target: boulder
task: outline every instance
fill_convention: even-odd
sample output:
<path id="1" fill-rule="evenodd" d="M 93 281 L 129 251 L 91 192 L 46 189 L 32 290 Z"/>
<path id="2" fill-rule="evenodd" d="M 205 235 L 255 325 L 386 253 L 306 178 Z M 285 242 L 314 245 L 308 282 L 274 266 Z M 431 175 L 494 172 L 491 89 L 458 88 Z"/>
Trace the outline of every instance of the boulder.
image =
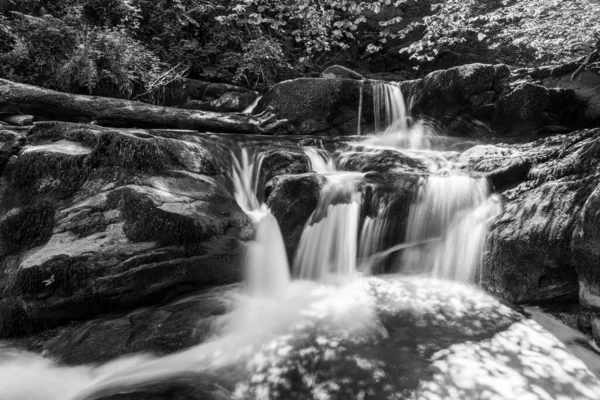
<path id="1" fill-rule="evenodd" d="M 297 174 L 301 174 L 309 172 L 311 169 L 310 161 L 307 155 L 302 151 L 298 149 L 275 149 L 264 152 L 261 168 L 261 176 L 264 177 L 264 182 L 267 183 L 272 179 L 280 175 Z"/>
<path id="2" fill-rule="evenodd" d="M 139 309 L 124 315 L 112 315 L 61 328 L 39 335 L 33 339 L 36 350 L 43 351 L 68 365 L 76 365 L 105 362 L 128 354 L 139 353 L 151 353 L 157 355 L 169 354 L 203 342 L 214 332 L 215 319 L 227 312 L 230 308 L 233 301 L 230 287 L 204 290 L 177 301 L 151 309 Z"/>
<path id="3" fill-rule="evenodd" d="M 181 132 L 173 138 L 168 132 L 132 130 L 123 131 L 66 123 L 42 123 L 34 127 L 23 150 L 6 165 L 0 197 L 0 254 L 2 258 L 0 280 L 0 337 L 28 334 L 74 321 L 87 319 L 100 313 L 123 311 L 161 301 L 167 297 L 201 287 L 235 282 L 241 278 L 239 258 L 242 254 L 241 242 L 252 235 L 252 226 L 229 192 L 214 176 L 217 170 L 208 142 L 199 135 Z"/>
<path id="4" fill-rule="evenodd" d="M 278 119 L 286 119 L 293 127 L 293 134 L 301 135 L 310 134 L 335 136 L 340 135 L 356 135 L 358 126 L 358 109 L 362 90 L 363 96 L 361 125 L 372 125 L 373 119 L 373 105 L 371 85 L 353 79 L 333 79 L 301 78 L 276 84 L 273 88 L 262 97 L 253 111 L 255 115 L 271 109 Z"/>
<path id="5" fill-rule="evenodd" d="M 321 191 L 326 181 L 323 176 L 315 173 L 307 173 L 298 175 L 284 175 L 276 176 L 267 183 L 265 190 L 266 203 L 275 217 L 277 219 L 286 245 L 288 256 L 292 257 L 298 244 L 305 224 L 317 206 Z"/>
<path id="6" fill-rule="evenodd" d="M 595 200 L 594 193 L 600 181 L 600 165 L 598 158 L 600 129 L 580 131 L 573 135 L 560 135 L 523 144 L 503 144 L 492 146 L 480 146 L 463 153 L 458 159 L 468 170 L 486 175 L 493 180 L 505 203 L 503 214 L 492 223 L 482 276 L 484 286 L 494 294 L 514 302 L 536 302 L 553 301 L 579 297 L 582 304 L 591 304 L 596 288 L 598 281 L 594 266 L 598 264 L 597 256 L 592 248 L 599 245 L 594 232 L 594 214 L 589 212 Z"/>

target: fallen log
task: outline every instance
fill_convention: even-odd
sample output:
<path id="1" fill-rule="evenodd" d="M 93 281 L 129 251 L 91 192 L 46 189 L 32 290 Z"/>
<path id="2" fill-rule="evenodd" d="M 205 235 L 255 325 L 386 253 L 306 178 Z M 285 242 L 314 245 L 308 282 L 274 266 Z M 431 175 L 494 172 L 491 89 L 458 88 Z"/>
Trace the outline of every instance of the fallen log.
<path id="1" fill-rule="evenodd" d="M 290 126 L 286 120 L 277 120 L 270 110 L 259 115 L 254 116 L 190 110 L 158 106 L 127 100 L 65 93 L 0 79 L 0 115 L 19 114 L 30 114 L 56 120 L 79 122 L 94 122 L 104 126 L 136 128 L 170 128 L 217 132 L 261 134 L 281 134 L 289 132 Z"/>

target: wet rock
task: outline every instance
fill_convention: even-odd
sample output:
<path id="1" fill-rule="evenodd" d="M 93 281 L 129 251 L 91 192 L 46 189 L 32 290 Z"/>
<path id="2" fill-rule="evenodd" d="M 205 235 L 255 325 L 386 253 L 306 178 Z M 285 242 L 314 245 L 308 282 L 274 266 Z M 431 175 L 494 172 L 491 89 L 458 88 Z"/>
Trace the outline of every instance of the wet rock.
<path id="1" fill-rule="evenodd" d="M 215 319 L 225 313 L 231 308 L 232 298 L 232 288 L 227 287 L 205 290 L 169 304 L 152 309 L 140 309 L 125 315 L 106 317 L 81 323 L 47 332 L 33 339 L 33 347 L 39 351 L 44 351 L 67 364 L 77 365 L 108 361 L 124 355 L 143 352 L 158 355 L 169 354 L 203 342 L 216 330 Z"/>
<path id="2" fill-rule="evenodd" d="M 17 154 L 25 143 L 25 135 L 19 132 L 14 131 L 6 129 L 0 129 L 0 173 L 2 173 L 6 165 L 11 157 Z"/>
<path id="3" fill-rule="evenodd" d="M 268 182 L 276 176 L 289 174 L 302 174 L 310 171 L 310 160 L 303 151 L 295 149 L 291 150 L 277 149 L 266 152 L 261 165 L 262 169 L 261 176 L 263 176 L 265 182 Z"/>
<path id="4" fill-rule="evenodd" d="M 494 113 L 492 117 L 492 129 L 500 135 L 516 135 L 531 134 L 539 130 L 554 131 L 568 131 L 577 126 L 575 93 L 571 90 L 565 89 L 549 89 L 538 85 L 527 83 L 522 83 L 498 100 L 494 107 Z"/>
<path id="5" fill-rule="evenodd" d="M 341 169 L 349 171 L 370 172 L 370 171 L 381 172 L 386 172 L 391 170 L 402 171 L 425 171 L 425 166 L 421 161 L 411 157 L 399 151 L 391 150 L 383 150 L 381 151 L 362 151 L 352 152 L 347 155 L 343 155 L 338 159 L 336 163 Z"/>
<path id="6" fill-rule="evenodd" d="M 600 134 L 599 130 L 585 130 L 573 135 L 560 135 L 525 144 L 486 146 L 463 154 L 460 159 L 467 160 L 467 168 L 474 172 L 493 173 L 503 172 L 495 177 L 511 184 L 499 185 L 501 194 L 505 201 L 503 214 L 492 224 L 484 266 L 484 285 L 493 293 L 514 302 L 554 301 L 578 296 L 583 305 L 593 304 L 598 281 L 595 265 L 599 265 L 597 253 L 594 249 L 599 244 L 595 232 L 594 212 L 590 213 L 596 198 L 594 193 L 600 182 L 600 164 L 598 160 L 598 138 Z M 512 168 L 516 168 L 517 173 L 506 173 Z"/>
<path id="7" fill-rule="evenodd" d="M 271 107 L 278 119 L 287 119 L 294 128 L 293 134 L 344 135 L 354 135 L 357 131 L 357 124 L 359 100 L 362 83 L 351 79 L 324 79 L 303 78 L 294 80 L 282 82 L 276 85 L 267 93 L 263 96 L 252 113 L 257 115 Z M 373 118 L 372 88 L 366 83 L 363 88 L 363 104 L 361 125 L 367 125 L 372 124 Z"/>
<path id="8" fill-rule="evenodd" d="M 315 173 L 308 173 L 299 175 L 285 175 L 277 176 L 270 180 L 266 187 L 265 192 L 266 203 L 269 207 L 279 223 L 289 256 L 293 255 L 301 236 L 304 225 L 317 206 L 321 191 L 326 181 L 323 176 Z"/>
<path id="9" fill-rule="evenodd" d="M 35 117 L 32 115 L 13 115 L 4 118 L 4 121 L 10 124 L 10 125 L 19 126 L 28 126 L 33 124 Z"/>
<path id="10" fill-rule="evenodd" d="M 333 65 L 328 67 L 321 73 L 321 77 L 325 78 L 342 79 L 349 79 L 362 80 L 365 78 L 358 73 L 347 68 L 339 65 Z"/>
<path id="11" fill-rule="evenodd" d="M 27 146 L 7 164 L 0 200 L 0 248 L 3 254 L 0 277 L 0 337 L 26 334 L 61 325 L 70 321 L 87 319 L 100 313 L 122 311 L 161 301 L 173 294 L 192 290 L 199 287 L 230 283 L 240 279 L 239 262 L 242 252 L 241 240 L 248 238 L 252 230 L 250 223 L 229 192 L 212 176 L 217 172 L 214 161 L 201 138 L 181 133 L 177 138 L 139 130 L 120 131 L 75 124 L 42 123 L 34 126 Z"/>

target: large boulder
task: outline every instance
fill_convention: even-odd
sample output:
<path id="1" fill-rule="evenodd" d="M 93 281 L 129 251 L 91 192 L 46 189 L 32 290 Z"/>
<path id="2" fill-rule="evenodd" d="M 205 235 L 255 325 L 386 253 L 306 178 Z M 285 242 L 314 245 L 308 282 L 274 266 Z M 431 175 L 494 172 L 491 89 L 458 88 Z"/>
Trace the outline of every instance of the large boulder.
<path id="1" fill-rule="evenodd" d="M 165 298 L 201 287 L 235 282 L 240 279 L 239 260 L 243 251 L 240 241 L 250 237 L 252 230 L 249 220 L 215 174 L 217 170 L 206 141 L 199 135 L 180 133 L 175 138 L 157 131 L 123 131 L 66 123 L 39 123 L 30 132 L 27 145 L 6 164 L 0 200 L 0 255 L 2 259 L 0 279 L 0 337 L 26 334 L 60 325 L 70 321 L 87 319 L 96 314 L 124 310 L 158 302 Z"/>
<path id="2" fill-rule="evenodd" d="M 536 82 L 531 79 L 515 81 L 507 65 L 468 64 L 461 66 L 434 72 L 421 79 L 402 82 L 400 87 L 412 106 L 410 112 L 416 118 L 434 119 L 440 126 L 444 126 L 448 134 L 460 136 L 494 135 L 505 136 L 516 136 L 536 132 L 552 132 L 573 130 L 590 125 L 590 121 L 582 121 L 577 118 L 583 106 L 578 102 L 574 91 L 569 88 L 547 87 L 541 82 Z"/>
<path id="3" fill-rule="evenodd" d="M 514 302 L 533 302 L 562 300 L 566 298 L 577 299 L 578 294 L 582 304 L 597 306 L 600 283 L 595 266 L 599 261 L 596 249 L 600 244 L 597 240 L 595 225 L 595 193 L 600 182 L 599 146 L 600 130 L 583 130 L 571 136 L 559 135 L 529 143 L 512 145 L 481 146 L 463 153 L 459 159 L 467 169 L 490 177 L 505 201 L 504 212 L 492 224 L 484 265 L 483 278 L 484 286 L 493 293 Z"/>
<path id="4" fill-rule="evenodd" d="M 353 135 L 357 134 L 359 108 L 361 91 L 363 96 L 361 125 L 368 125 L 373 123 L 373 110 L 372 89 L 370 84 L 352 79 L 334 79 L 302 78 L 279 83 L 261 98 L 252 114 L 258 114 L 271 108 L 278 120 L 287 119 L 294 128 L 293 133 L 298 135 L 313 134 L 334 136 L 339 135 Z"/>

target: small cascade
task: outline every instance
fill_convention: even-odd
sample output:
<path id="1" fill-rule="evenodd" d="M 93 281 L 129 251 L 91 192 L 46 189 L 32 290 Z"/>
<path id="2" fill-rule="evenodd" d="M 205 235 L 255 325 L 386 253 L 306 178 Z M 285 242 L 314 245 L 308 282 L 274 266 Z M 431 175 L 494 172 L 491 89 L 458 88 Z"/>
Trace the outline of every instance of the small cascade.
<path id="1" fill-rule="evenodd" d="M 330 154 L 325 150 L 315 148 L 311 147 L 305 147 L 304 150 L 310 161 L 312 171 L 322 174 L 333 173 L 337 171 L 332 158 Z"/>
<path id="2" fill-rule="evenodd" d="M 251 114 L 258 104 L 262 96 L 258 96 L 251 105 L 250 105 L 245 109 L 241 112 L 244 114 Z"/>
<path id="3" fill-rule="evenodd" d="M 502 212 L 501 200 L 496 196 L 492 196 L 477 207 L 458 216 L 454 221 L 435 250 L 433 275 L 438 278 L 466 282 L 480 283 L 479 269 L 481 265 L 490 221 Z"/>
<path id="4" fill-rule="evenodd" d="M 360 201 L 360 194 L 357 190 L 356 185 L 355 175 L 338 175 L 327 184 L 322 193 L 317 208 L 309 220 L 303 231 L 294 261 L 294 275 L 301 279 L 318 280 L 331 275 L 346 277 L 356 274 L 357 245 Z"/>
<path id="5" fill-rule="evenodd" d="M 239 205 L 255 224 L 256 228 L 254 240 L 248 243 L 244 260 L 245 279 L 247 292 L 252 296 L 281 297 L 290 283 L 289 267 L 286 250 L 278 222 L 265 204 L 260 204 L 257 194 L 262 162 L 262 153 L 256 153 L 251 161 L 246 147 L 241 149 L 241 159 L 233 158 L 232 178 L 234 190 L 234 196 Z"/>
<path id="6" fill-rule="evenodd" d="M 407 111 L 403 95 L 399 87 L 393 84 L 382 82 L 373 82 L 373 95 L 374 109 L 375 133 L 387 132 L 408 132 L 407 115 Z"/>
<path id="7" fill-rule="evenodd" d="M 261 153 L 254 153 L 251 158 L 247 149 L 242 147 L 239 160 L 232 152 L 232 165 L 231 178 L 233 185 L 235 199 L 244 212 L 248 214 L 259 209 L 260 203 L 257 196 L 260 179 L 260 175 L 263 157 Z"/>
<path id="8" fill-rule="evenodd" d="M 263 205 L 262 209 L 263 214 L 256 224 L 256 231 L 254 241 L 248 244 L 244 260 L 246 277 L 247 292 L 252 296 L 281 297 L 285 294 L 285 290 L 288 286 L 290 282 L 289 266 L 285 247 L 281 232 L 277 221 L 270 211 Z"/>
<path id="9" fill-rule="evenodd" d="M 446 257 L 458 254 L 449 250 L 437 252 L 438 246 L 444 246 L 445 241 L 431 243 L 431 239 L 446 237 L 447 238 L 458 233 L 450 229 L 454 224 L 458 224 L 462 217 L 485 202 L 489 194 L 489 188 L 485 179 L 474 178 L 464 175 L 447 174 L 449 175 L 431 175 L 419 191 L 417 200 L 411 207 L 408 218 L 405 243 L 425 243 L 424 245 L 407 248 L 403 254 L 403 268 L 408 271 L 416 272 L 431 268 L 434 264 L 439 265 L 439 274 L 444 275 L 441 271 L 444 265 L 456 265 L 458 261 Z M 449 244 L 451 240 L 462 241 L 474 238 L 457 237 L 448 240 Z M 466 243 L 465 246 L 471 246 L 471 243 Z"/>
<path id="10" fill-rule="evenodd" d="M 359 259 L 364 260 L 383 249 L 383 240 L 387 230 L 388 223 L 389 202 L 384 202 L 379 205 L 376 215 L 371 216 L 367 215 L 364 220 L 360 235 L 359 252 Z"/>

